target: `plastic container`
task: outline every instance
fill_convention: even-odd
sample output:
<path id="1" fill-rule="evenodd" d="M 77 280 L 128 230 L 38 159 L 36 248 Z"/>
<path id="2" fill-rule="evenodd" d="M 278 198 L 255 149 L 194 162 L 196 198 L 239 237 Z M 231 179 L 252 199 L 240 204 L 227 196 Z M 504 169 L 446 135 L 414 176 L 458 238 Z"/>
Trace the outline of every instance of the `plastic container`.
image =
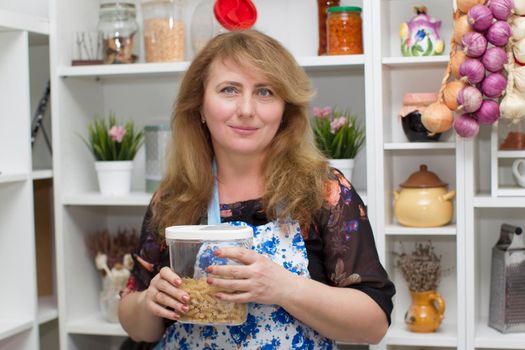
<path id="1" fill-rule="evenodd" d="M 146 125 L 144 129 L 145 151 L 145 170 L 146 192 L 153 193 L 158 187 L 166 169 L 166 156 L 171 134 L 170 126 L 169 122 L 150 125 Z"/>
<path id="2" fill-rule="evenodd" d="M 343 6 L 339 6 L 337 7 L 330 7 L 327 11 L 327 19 L 326 23 L 327 29 L 327 51 L 328 55 L 340 55 L 363 54 L 362 33 L 361 7 Z"/>
<path id="3" fill-rule="evenodd" d="M 136 13 L 135 4 L 128 2 L 113 2 L 111 3 L 101 3 L 99 10 L 99 20 L 97 28 L 102 34 L 103 40 L 103 58 L 105 64 L 110 64 L 133 63 L 137 60 L 137 56 L 133 54 L 135 39 L 135 35 L 139 27 L 136 18 Z"/>
<path id="4" fill-rule="evenodd" d="M 170 265 L 173 271 L 180 276 L 183 282 L 181 288 L 190 295 L 190 302 L 189 311 L 185 314 L 181 315 L 180 322 L 207 325 L 238 325 L 244 323 L 247 317 L 247 305 L 216 300 L 213 296 L 222 290 L 207 283 L 207 276 L 206 267 L 213 265 L 238 265 L 236 261 L 215 257 L 214 252 L 217 248 L 230 247 L 240 247 L 251 249 L 253 232 L 249 226 L 234 226 L 230 224 L 222 224 L 220 225 L 188 225 L 174 226 L 166 228 L 166 240 L 169 247 Z"/>
<path id="5" fill-rule="evenodd" d="M 182 18 L 182 14 L 183 6 L 180 0 L 142 0 L 141 4 L 142 10 L 145 53 L 145 58 L 146 62 L 172 62 L 183 61 L 185 56 L 185 25 Z"/>
<path id="6" fill-rule="evenodd" d="M 194 54 L 198 54 L 203 47 L 207 44 L 210 39 L 217 35 L 228 31 L 216 20 L 213 10 L 215 0 L 202 0 L 196 7 L 192 15 L 190 31 L 192 47 Z"/>

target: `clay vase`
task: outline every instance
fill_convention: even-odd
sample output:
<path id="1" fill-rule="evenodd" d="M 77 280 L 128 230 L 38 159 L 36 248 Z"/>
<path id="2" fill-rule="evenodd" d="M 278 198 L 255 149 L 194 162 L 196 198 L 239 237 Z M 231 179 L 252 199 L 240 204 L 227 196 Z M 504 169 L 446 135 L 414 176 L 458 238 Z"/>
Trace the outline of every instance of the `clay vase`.
<path id="1" fill-rule="evenodd" d="M 413 332 L 424 333 L 428 333 L 436 331 L 444 318 L 445 303 L 440 294 L 435 291 L 415 292 L 410 292 L 412 299 L 412 304 L 405 315 L 405 322 L 409 330 Z"/>

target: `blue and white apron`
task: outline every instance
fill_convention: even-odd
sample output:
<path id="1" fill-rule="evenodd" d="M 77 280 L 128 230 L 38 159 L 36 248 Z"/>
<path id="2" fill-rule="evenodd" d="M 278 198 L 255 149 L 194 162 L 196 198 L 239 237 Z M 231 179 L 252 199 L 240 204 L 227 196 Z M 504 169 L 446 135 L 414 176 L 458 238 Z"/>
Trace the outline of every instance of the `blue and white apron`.
<path id="1" fill-rule="evenodd" d="M 174 322 L 167 330 L 155 349 L 175 349 L 179 350 L 200 349 L 208 350 L 233 349 L 258 349 L 262 350 L 279 349 L 337 349 L 335 342 L 322 336 L 308 326 L 294 318 L 280 306 L 249 303 L 247 322 L 237 326 L 206 326 Z M 288 233 L 283 232 L 277 222 L 270 222 L 264 225 L 253 227 L 254 232 L 252 249 L 270 259 L 295 274 L 306 278 L 310 278 L 307 253 L 299 224 L 293 221 L 287 224 L 289 228 Z M 220 223 L 220 213 L 217 184 L 215 184 L 213 193 L 208 210 L 208 224 Z M 238 222 L 231 225 L 248 225 Z"/>

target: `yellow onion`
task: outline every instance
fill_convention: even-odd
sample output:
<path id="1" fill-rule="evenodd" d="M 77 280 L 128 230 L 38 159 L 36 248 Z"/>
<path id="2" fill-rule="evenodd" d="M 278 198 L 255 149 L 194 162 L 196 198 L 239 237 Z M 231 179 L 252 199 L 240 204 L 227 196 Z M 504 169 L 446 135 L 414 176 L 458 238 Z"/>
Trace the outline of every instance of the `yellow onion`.
<path id="1" fill-rule="evenodd" d="M 454 31 L 453 35 L 454 41 L 458 44 L 462 45 L 462 41 L 463 35 L 469 32 L 473 31 L 473 30 L 468 21 L 468 16 L 466 15 L 462 15 L 454 20 Z"/>
<path id="2" fill-rule="evenodd" d="M 458 103 L 457 98 L 460 90 L 461 90 L 465 87 L 465 83 L 464 82 L 460 80 L 456 80 L 448 83 L 446 85 L 443 93 L 444 101 L 446 105 L 450 110 L 455 111 L 458 107 Z"/>
<path id="3" fill-rule="evenodd" d="M 464 51 L 462 50 L 456 50 L 455 54 L 452 56 L 451 61 L 451 71 L 453 75 L 456 79 L 460 79 L 461 77 L 460 73 L 459 72 L 459 68 L 462 62 L 466 59 L 466 55 Z"/>
<path id="4" fill-rule="evenodd" d="M 426 108 L 421 118 L 421 120 L 426 129 L 433 134 L 445 132 L 451 128 L 453 123 L 454 117 L 453 112 L 443 103 L 439 101 L 433 103 Z"/>
<path id="5" fill-rule="evenodd" d="M 485 0 L 457 0 L 457 6 L 458 8 L 461 12 L 466 13 L 474 6 L 480 4 L 484 4 L 485 2 Z"/>

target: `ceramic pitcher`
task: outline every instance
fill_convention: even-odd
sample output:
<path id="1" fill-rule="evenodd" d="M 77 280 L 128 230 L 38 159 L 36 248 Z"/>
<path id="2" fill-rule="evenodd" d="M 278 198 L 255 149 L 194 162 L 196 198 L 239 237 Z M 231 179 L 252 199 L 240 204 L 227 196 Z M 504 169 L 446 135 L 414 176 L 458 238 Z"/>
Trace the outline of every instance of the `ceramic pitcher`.
<path id="1" fill-rule="evenodd" d="M 405 322 L 410 331 L 415 332 L 427 333 L 436 331 L 444 318 L 445 302 L 438 292 L 430 290 L 432 291 L 418 292 L 410 292 L 412 299 L 412 304 L 405 315 Z"/>

